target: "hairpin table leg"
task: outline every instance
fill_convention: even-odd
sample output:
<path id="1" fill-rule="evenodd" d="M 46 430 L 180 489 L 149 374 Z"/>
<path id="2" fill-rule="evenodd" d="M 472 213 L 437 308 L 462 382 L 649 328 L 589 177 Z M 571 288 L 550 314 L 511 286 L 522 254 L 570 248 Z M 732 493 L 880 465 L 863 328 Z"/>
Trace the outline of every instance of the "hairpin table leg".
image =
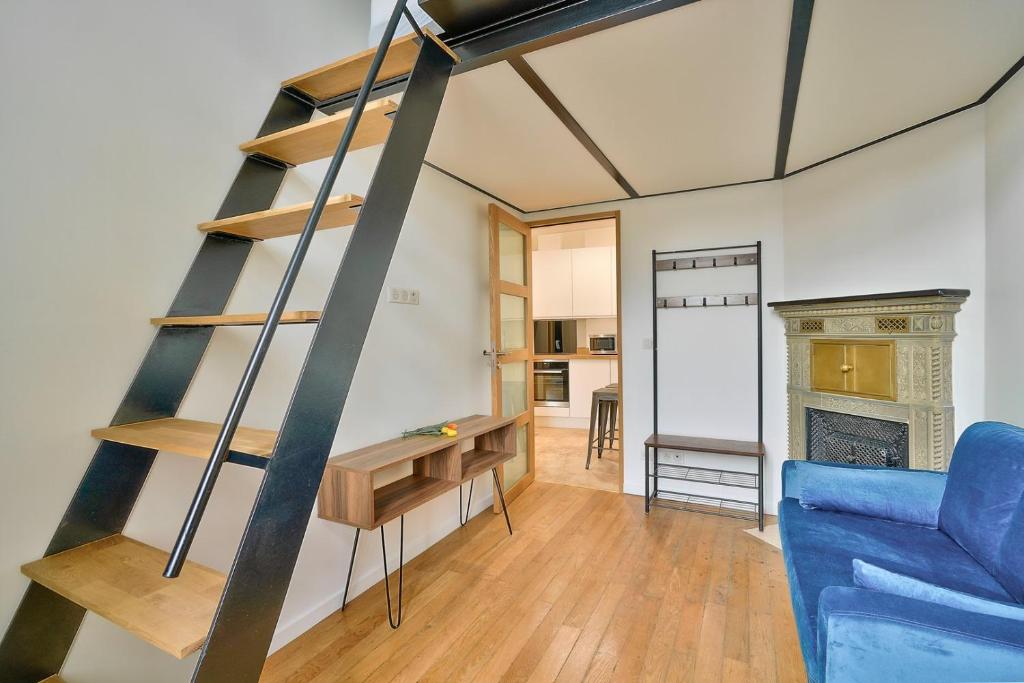
<path id="1" fill-rule="evenodd" d="M 400 518 L 400 546 L 399 563 L 398 604 L 397 617 L 393 618 L 392 613 L 392 604 L 387 564 L 386 548 L 384 530 L 384 524 L 380 528 L 381 534 L 383 565 L 384 563 L 384 579 L 386 596 L 388 619 L 389 624 L 392 629 L 397 629 L 401 625 L 402 617 L 403 582 L 404 532 L 404 514 Z"/>
<path id="2" fill-rule="evenodd" d="M 497 472 L 497 468 L 492 468 L 492 474 L 494 478 L 495 486 L 499 496 L 509 534 L 512 535 L 512 528 L 510 522 L 507 506 Z"/>
<path id="3" fill-rule="evenodd" d="M 346 605 L 354 564 L 361 529 L 356 527 L 353 546 L 346 580 L 341 609 L 343 611 Z"/>
<path id="4" fill-rule="evenodd" d="M 459 485 L 459 496 L 460 500 L 459 504 L 460 526 L 464 526 L 467 524 L 470 517 L 470 512 L 474 480 L 470 479 L 470 484 L 468 498 L 466 505 L 465 519 L 463 521 L 462 510 L 462 484 Z"/>

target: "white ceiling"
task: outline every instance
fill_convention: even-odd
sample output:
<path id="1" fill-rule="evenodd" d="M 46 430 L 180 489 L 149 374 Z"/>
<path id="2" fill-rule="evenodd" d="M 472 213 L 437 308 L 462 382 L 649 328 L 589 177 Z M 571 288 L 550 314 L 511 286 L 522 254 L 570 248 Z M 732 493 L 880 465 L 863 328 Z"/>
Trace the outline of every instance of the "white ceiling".
<path id="1" fill-rule="evenodd" d="M 649 194 L 734 182 L 738 174 L 745 179 L 770 177 L 773 169 L 786 59 L 786 44 L 793 0 L 705 0 L 691 6 L 653 16 L 527 55 L 526 59 L 639 194 Z"/>
<path id="2" fill-rule="evenodd" d="M 528 211 L 554 206 L 583 203 L 627 196 L 507 63 L 501 62 L 457 76 L 450 82 L 427 155 L 428 160 L 449 172 Z"/>
<path id="3" fill-rule="evenodd" d="M 636 191 L 643 195 L 770 178 L 774 169 L 789 32 L 793 0 L 702 0 L 685 6 L 525 55 L 530 65 Z M 978 100 L 1024 53 L 1024 0 L 816 0 L 786 170 L 793 171 Z M 626 194 L 507 63 L 502 62 L 452 78 L 427 159 L 431 162 L 526 211 L 623 198 Z"/>
<path id="4" fill-rule="evenodd" d="M 976 101 L 1024 54 L 1024 0 L 818 0 L 814 7 L 787 168 L 792 171 Z"/>

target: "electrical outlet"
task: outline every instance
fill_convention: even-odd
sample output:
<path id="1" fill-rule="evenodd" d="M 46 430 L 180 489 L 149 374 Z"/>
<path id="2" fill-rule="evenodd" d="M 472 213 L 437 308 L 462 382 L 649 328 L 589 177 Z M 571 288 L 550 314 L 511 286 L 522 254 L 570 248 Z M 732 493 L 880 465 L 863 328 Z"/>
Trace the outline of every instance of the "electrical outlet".
<path id="1" fill-rule="evenodd" d="M 418 305 L 420 298 L 420 294 L 419 290 L 395 287 L 388 287 L 388 302 L 392 303 Z"/>

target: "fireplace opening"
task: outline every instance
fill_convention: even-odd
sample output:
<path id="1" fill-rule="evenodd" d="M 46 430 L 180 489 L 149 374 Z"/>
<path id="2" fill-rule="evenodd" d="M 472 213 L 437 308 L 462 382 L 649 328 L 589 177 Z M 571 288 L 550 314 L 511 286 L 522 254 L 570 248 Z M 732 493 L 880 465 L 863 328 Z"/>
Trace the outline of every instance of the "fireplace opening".
<path id="1" fill-rule="evenodd" d="M 908 468 L 909 426 L 905 423 L 828 411 L 807 407 L 806 412 L 807 437 L 806 450 L 807 460 L 811 460 L 900 468 Z"/>

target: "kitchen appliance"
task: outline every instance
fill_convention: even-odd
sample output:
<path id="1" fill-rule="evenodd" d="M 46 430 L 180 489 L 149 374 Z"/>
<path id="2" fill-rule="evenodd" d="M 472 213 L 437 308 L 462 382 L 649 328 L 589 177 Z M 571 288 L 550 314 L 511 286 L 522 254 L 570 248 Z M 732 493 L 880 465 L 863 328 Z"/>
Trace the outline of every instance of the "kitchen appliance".
<path id="1" fill-rule="evenodd" d="M 534 342 L 536 354 L 571 354 L 577 351 L 577 320 L 539 320 L 534 322 L 535 327 Z"/>
<path id="2" fill-rule="evenodd" d="M 612 334 L 589 335 L 589 350 L 592 355 L 613 355 L 617 353 L 617 335 Z"/>
<path id="3" fill-rule="evenodd" d="M 534 366 L 534 405 L 550 407 L 569 407 L 569 363 L 565 361 L 535 361 Z"/>

